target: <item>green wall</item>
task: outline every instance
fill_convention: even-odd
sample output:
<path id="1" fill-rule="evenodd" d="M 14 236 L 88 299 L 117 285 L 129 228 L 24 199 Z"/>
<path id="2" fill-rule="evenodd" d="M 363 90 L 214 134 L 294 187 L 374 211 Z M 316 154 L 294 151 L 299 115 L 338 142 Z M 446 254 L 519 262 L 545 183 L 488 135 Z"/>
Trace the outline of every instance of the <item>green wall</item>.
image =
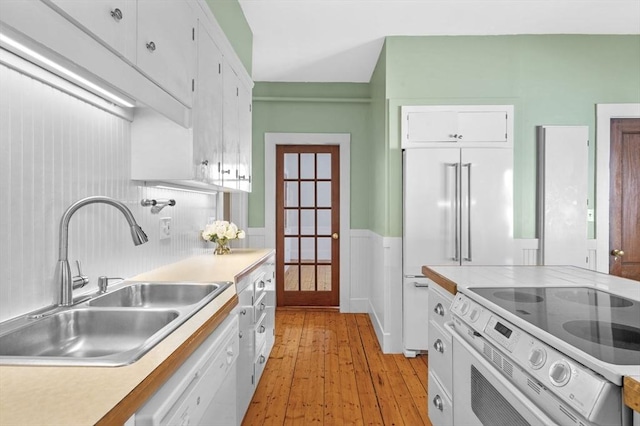
<path id="1" fill-rule="evenodd" d="M 387 60 L 386 95 L 389 101 L 389 195 L 400 193 L 402 182 L 399 117 L 400 106 L 404 104 L 515 104 L 514 159 L 514 230 L 516 238 L 535 238 L 535 125 L 588 125 L 590 130 L 589 205 L 594 207 L 595 133 L 595 104 L 600 103 L 640 103 L 640 36 L 542 35 L 522 36 L 388 37 L 386 41 Z M 391 198 L 389 236 L 401 236 L 401 202 Z M 589 233 L 593 238 L 593 226 Z"/>
<path id="2" fill-rule="evenodd" d="M 368 193 L 370 186 L 370 124 L 369 85 L 353 83 L 323 83 L 319 84 L 301 83 L 256 83 L 253 93 L 253 139 L 252 162 L 253 176 L 252 191 L 249 195 L 249 227 L 264 227 L 264 134 L 272 132 L 317 133 L 351 133 L 351 228 L 368 229 Z"/>
<path id="3" fill-rule="evenodd" d="M 640 103 L 640 36 L 542 35 L 521 36 L 387 37 L 369 84 L 331 83 L 257 83 L 254 89 L 253 138 L 253 192 L 249 197 L 249 227 L 264 227 L 264 182 L 259 177 L 264 175 L 264 132 L 344 132 L 352 134 L 351 187 L 351 228 L 371 230 L 382 236 L 402 236 L 402 169 L 399 120 L 400 106 L 410 104 L 515 104 L 514 165 L 515 238 L 535 238 L 535 125 L 587 125 L 590 129 L 589 203 L 594 206 L 595 158 L 595 104 L 600 103 Z M 370 98 L 370 103 L 350 102 L 361 98 Z"/>
<path id="4" fill-rule="evenodd" d="M 206 0 L 216 19 L 223 30 L 250 76 L 252 69 L 253 34 L 247 22 L 238 0 Z"/>

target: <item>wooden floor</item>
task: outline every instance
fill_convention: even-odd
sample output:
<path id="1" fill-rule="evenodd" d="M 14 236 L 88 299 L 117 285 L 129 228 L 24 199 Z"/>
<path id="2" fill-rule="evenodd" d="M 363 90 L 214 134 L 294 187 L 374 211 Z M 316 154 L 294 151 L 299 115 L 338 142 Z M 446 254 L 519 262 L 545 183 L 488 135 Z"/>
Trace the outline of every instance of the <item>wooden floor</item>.
<path id="1" fill-rule="evenodd" d="M 403 354 L 382 355 L 368 314 L 341 314 L 336 311 L 291 309 L 276 311 L 276 342 L 243 423 L 247 426 L 262 425 L 405 425 L 409 426 L 430 425 L 427 415 L 427 357 L 406 358 Z"/>

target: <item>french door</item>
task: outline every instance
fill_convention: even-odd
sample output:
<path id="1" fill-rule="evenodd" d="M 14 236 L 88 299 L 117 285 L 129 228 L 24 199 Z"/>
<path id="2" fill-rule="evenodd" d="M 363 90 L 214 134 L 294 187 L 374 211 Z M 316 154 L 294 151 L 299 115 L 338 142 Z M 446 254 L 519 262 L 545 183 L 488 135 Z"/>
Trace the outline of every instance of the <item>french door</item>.
<path id="1" fill-rule="evenodd" d="M 337 306 L 339 302 L 339 239 L 340 219 L 339 145 L 277 145 L 276 150 L 276 274 L 278 306 Z"/>

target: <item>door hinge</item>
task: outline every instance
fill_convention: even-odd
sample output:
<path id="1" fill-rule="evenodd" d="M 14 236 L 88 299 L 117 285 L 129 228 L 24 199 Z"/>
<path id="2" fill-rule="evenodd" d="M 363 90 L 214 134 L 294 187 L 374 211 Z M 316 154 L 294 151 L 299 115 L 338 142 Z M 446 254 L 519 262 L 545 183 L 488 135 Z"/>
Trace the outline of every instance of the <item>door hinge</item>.
<path id="1" fill-rule="evenodd" d="M 249 104 L 249 112 L 252 112 L 252 104 Z"/>
<path id="2" fill-rule="evenodd" d="M 195 79 L 192 79 L 192 92 L 196 91 L 195 90 Z"/>
<path id="3" fill-rule="evenodd" d="M 221 74 L 221 65 L 219 62 L 219 74 Z"/>
<path id="4" fill-rule="evenodd" d="M 590 142 L 588 139 L 587 141 L 587 145 L 589 148 L 590 144 Z"/>
<path id="5" fill-rule="evenodd" d="M 195 41 L 195 29 L 196 28 L 192 27 L 192 40 Z"/>
<path id="6" fill-rule="evenodd" d="M 240 88 L 236 87 L 236 96 L 239 96 L 239 89 Z"/>
<path id="7" fill-rule="evenodd" d="M 253 386 L 254 382 L 254 377 L 256 376 L 252 375 L 251 379 L 251 383 Z"/>

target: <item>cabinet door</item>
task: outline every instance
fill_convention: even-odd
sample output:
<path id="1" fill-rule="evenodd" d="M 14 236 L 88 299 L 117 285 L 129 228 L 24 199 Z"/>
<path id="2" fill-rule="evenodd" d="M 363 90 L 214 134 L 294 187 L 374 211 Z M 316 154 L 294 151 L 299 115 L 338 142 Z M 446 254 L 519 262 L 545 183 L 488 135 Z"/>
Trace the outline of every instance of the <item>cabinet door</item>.
<path id="1" fill-rule="evenodd" d="M 137 57 L 137 67 L 157 84 L 175 97 L 186 106 L 192 106 L 192 81 L 194 76 L 195 54 L 194 40 L 195 24 L 194 15 L 188 3 L 184 1 L 170 1 L 138 0 Z"/>
<path id="2" fill-rule="evenodd" d="M 232 189 L 238 189 L 238 179 L 239 125 L 238 104 L 239 106 L 239 80 L 235 72 L 227 62 L 223 60 L 223 80 L 224 84 L 223 95 L 223 138 L 224 144 L 222 174 L 223 172 L 223 186 Z"/>
<path id="3" fill-rule="evenodd" d="M 406 118 L 407 122 L 407 132 L 406 136 L 407 140 L 417 144 L 437 142 L 456 142 L 457 126 L 457 113 L 454 111 L 430 111 L 426 112 L 420 112 L 408 113 Z"/>
<path id="4" fill-rule="evenodd" d="M 463 148 L 461 152 L 461 252 L 463 264 L 490 265 L 500 265 L 513 264 L 513 153 L 512 149 L 488 148 Z"/>
<path id="5" fill-rule="evenodd" d="M 238 169 L 239 189 L 250 193 L 251 189 L 252 148 L 252 97 L 251 90 L 240 84 L 239 87 L 238 107 L 239 117 L 239 132 Z"/>
<path id="6" fill-rule="evenodd" d="M 457 114 L 458 126 L 457 132 L 459 140 L 463 142 L 506 142 L 508 137 L 507 120 L 508 117 L 506 111 L 462 111 Z"/>
<path id="7" fill-rule="evenodd" d="M 67 0 L 45 0 L 46 3 L 60 13 L 130 62 L 135 64 L 136 16 L 137 12 L 136 5 L 136 0 L 95 0 L 89 1 Z"/>
<path id="8" fill-rule="evenodd" d="M 217 185 L 222 185 L 221 171 L 223 143 L 222 138 L 222 119 L 223 109 L 222 94 L 223 90 L 222 71 L 222 54 L 202 24 L 199 24 L 198 37 L 197 77 L 195 85 L 195 92 L 193 113 L 194 139 L 194 146 L 193 150 L 195 173 L 196 179 Z"/>

